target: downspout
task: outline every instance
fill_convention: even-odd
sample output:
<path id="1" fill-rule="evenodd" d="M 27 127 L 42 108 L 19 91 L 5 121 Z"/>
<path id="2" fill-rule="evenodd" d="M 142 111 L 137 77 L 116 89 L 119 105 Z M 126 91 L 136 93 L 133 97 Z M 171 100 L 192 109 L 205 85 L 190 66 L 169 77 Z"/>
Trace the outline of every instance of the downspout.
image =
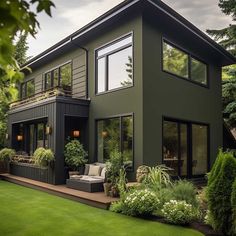
<path id="1" fill-rule="evenodd" d="M 86 59 L 85 58 L 86 62 L 86 99 L 88 99 L 88 49 L 86 49 L 86 48 L 79 45 L 73 42 L 73 38 L 71 36 L 70 41 L 71 43 L 77 47 L 85 51 Z"/>

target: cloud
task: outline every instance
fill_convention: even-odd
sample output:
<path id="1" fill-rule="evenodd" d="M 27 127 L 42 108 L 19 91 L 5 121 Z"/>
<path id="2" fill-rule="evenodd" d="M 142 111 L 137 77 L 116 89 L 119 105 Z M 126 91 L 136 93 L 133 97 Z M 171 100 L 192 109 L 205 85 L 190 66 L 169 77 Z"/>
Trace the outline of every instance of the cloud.
<path id="1" fill-rule="evenodd" d="M 52 10 L 53 17 L 51 18 L 44 14 L 40 14 L 38 18 L 41 28 L 35 39 L 31 37 L 28 38 L 29 46 L 28 56 L 35 56 L 56 43 L 60 40 L 77 30 L 121 2 L 123 1 L 121 0 L 53 0 L 57 8 Z M 204 32 L 208 29 L 219 29 L 224 27 L 231 23 L 231 17 L 223 14 L 218 6 L 218 0 L 162 0 L 167 4 Z"/>

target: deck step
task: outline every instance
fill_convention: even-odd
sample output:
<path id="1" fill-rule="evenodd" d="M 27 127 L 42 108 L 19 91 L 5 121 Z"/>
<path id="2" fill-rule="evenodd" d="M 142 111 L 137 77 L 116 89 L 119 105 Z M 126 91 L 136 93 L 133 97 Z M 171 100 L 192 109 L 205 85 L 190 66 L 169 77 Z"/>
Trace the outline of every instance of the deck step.
<path id="1" fill-rule="evenodd" d="M 0 179 L 13 183 L 34 189 L 42 191 L 61 197 L 79 202 L 85 204 L 99 208 L 104 209 L 108 209 L 111 203 L 118 200 L 117 198 L 113 198 L 105 196 L 106 195 L 102 192 L 96 193 L 89 193 L 76 190 L 68 188 L 64 185 L 54 185 L 48 184 L 33 180 L 8 174 L 0 174 Z"/>

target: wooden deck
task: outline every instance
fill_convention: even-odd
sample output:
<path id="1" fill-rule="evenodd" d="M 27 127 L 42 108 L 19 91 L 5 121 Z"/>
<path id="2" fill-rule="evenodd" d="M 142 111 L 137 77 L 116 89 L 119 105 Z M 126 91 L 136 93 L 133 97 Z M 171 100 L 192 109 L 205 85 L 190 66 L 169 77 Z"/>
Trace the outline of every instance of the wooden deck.
<path id="1" fill-rule="evenodd" d="M 0 179 L 1 179 L 17 184 L 27 187 L 39 190 L 58 196 L 83 203 L 92 206 L 104 209 L 108 209 L 111 203 L 118 200 L 117 198 L 113 198 L 105 196 L 104 192 L 94 193 L 90 193 L 67 188 L 66 185 L 53 185 L 33 180 L 8 174 L 0 174 Z"/>

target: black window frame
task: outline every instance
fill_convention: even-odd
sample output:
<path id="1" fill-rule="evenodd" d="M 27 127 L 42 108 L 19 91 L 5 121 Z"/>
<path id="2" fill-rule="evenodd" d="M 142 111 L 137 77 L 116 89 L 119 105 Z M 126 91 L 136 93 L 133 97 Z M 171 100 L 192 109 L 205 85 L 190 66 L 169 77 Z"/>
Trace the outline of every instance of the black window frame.
<path id="1" fill-rule="evenodd" d="M 98 162 L 98 122 L 106 120 L 119 118 L 119 123 L 120 141 L 120 151 L 122 154 L 123 150 L 122 151 L 123 147 L 122 142 L 123 142 L 123 138 L 122 133 L 123 135 L 123 130 L 122 119 L 126 117 L 132 117 L 132 139 L 133 137 L 132 144 L 132 166 L 131 168 L 127 168 L 126 171 L 133 172 L 134 170 L 134 164 L 135 160 L 134 155 L 135 155 L 134 148 L 135 137 L 134 136 L 135 132 L 134 127 L 134 113 L 129 113 L 125 114 L 122 114 L 100 118 L 95 119 L 95 149 L 94 149 L 96 152 L 96 159 Z"/>
<path id="2" fill-rule="evenodd" d="M 35 79 L 33 78 L 34 79 L 30 79 L 21 83 L 20 86 L 20 99 L 23 100 L 21 99 L 26 99 L 35 95 Z M 28 96 L 27 91 L 27 85 L 29 82 L 33 82 L 34 84 L 34 93 L 32 95 Z M 25 86 L 25 90 L 23 95 L 23 93 L 23 86 Z"/>
<path id="3" fill-rule="evenodd" d="M 187 139 L 188 146 L 188 150 L 189 160 L 187 160 L 189 164 L 190 163 L 192 163 L 192 125 L 196 125 L 205 126 L 207 127 L 207 166 L 206 168 L 208 173 L 210 170 L 210 146 L 211 142 L 210 135 L 210 125 L 211 124 L 202 122 L 190 120 L 180 119 L 166 116 L 162 116 L 162 140 L 161 144 L 162 156 L 162 163 L 164 163 L 164 154 L 163 150 L 164 140 L 164 123 L 165 121 L 169 122 L 173 122 L 177 123 L 178 131 L 179 132 L 181 123 L 182 124 L 186 124 L 187 125 L 187 129 L 188 141 Z M 206 173 L 201 175 L 194 175 L 193 176 L 191 167 L 188 163 L 187 169 L 188 174 L 187 175 L 186 177 L 189 178 L 196 178 L 205 176 Z M 178 164 L 178 173 L 180 173 L 180 161 Z M 178 145 L 180 148 L 180 138 L 178 141 Z M 180 157 L 181 156 L 179 152 L 178 154 L 178 161 Z M 178 137 L 180 137 L 180 135 L 178 132 Z M 177 176 L 180 177 L 182 176 Z"/>
<path id="4" fill-rule="evenodd" d="M 180 78 L 184 80 L 200 86 L 209 89 L 210 85 L 209 84 L 209 64 L 204 61 L 198 57 L 194 55 L 185 49 L 179 46 L 174 43 L 163 37 L 162 39 L 161 54 L 161 68 L 162 72 L 164 72 L 173 76 Z M 188 77 L 181 76 L 170 71 L 164 69 L 164 43 L 165 43 L 184 53 L 188 56 Z M 196 81 L 192 79 L 192 69 L 191 62 L 192 64 L 192 59 L 196 60 L 200 62 L 206 66 L 206 84 L 201 83 Z"/>
<path id="5" fill-rule="evenodd" d="M 133 32 L 129 32 L 128 34 L 123 35 L 118 38 L 107 43 L 99 47 L 94 50 L 95 60 L 95 95 L 100 95 L 112 92 L 117 91 L 124 89 L 129 88 L 134 86 L 134 41 Z M 108 56 L 109 58 L 109 56 L 126 49 L 128 48 L 131 47 L 132 51 L 132 83 L 131 85 L 123 86 L 117 87 L 119 88 L 109 89 L 109 63 Z M 105 58 L 105 90 L 100 92 L 98 92 L 98 60 L 102 58 Z M 113 50 L 106 53 L 101 56 L 98 56 L 98 52 L 123 40 L 130 37 L 131 37 L 132 41 L 131 43 L 121 46 Z"/>
<path id="6" fill-rule="evenodd" d="M 72 92 L 72 83 L 73 85 L 72 80 L 73 79 L 72 72 L 72 61 L 68 61 L 70 62 L 67 62 L 56 67 L 52 69 L 51 69 L 44 73 L 43 82 L 43 87 L 44 91 L 45 91 L 55 88 L 61 87 L 61 67 L 68 65 L 70 65 L 71 69 L 71 85 L 70 83 L 71 90 Z M 56 85 L 54 85 L 54 71 L 57 70 L 58 70 L 58 84 Z M 46 77 L 49 73 L 50 75 L 51 81 L 50 85 L 51 84 L 49 88 L 46 88 L 46 79 L 47 79 Z"/>

